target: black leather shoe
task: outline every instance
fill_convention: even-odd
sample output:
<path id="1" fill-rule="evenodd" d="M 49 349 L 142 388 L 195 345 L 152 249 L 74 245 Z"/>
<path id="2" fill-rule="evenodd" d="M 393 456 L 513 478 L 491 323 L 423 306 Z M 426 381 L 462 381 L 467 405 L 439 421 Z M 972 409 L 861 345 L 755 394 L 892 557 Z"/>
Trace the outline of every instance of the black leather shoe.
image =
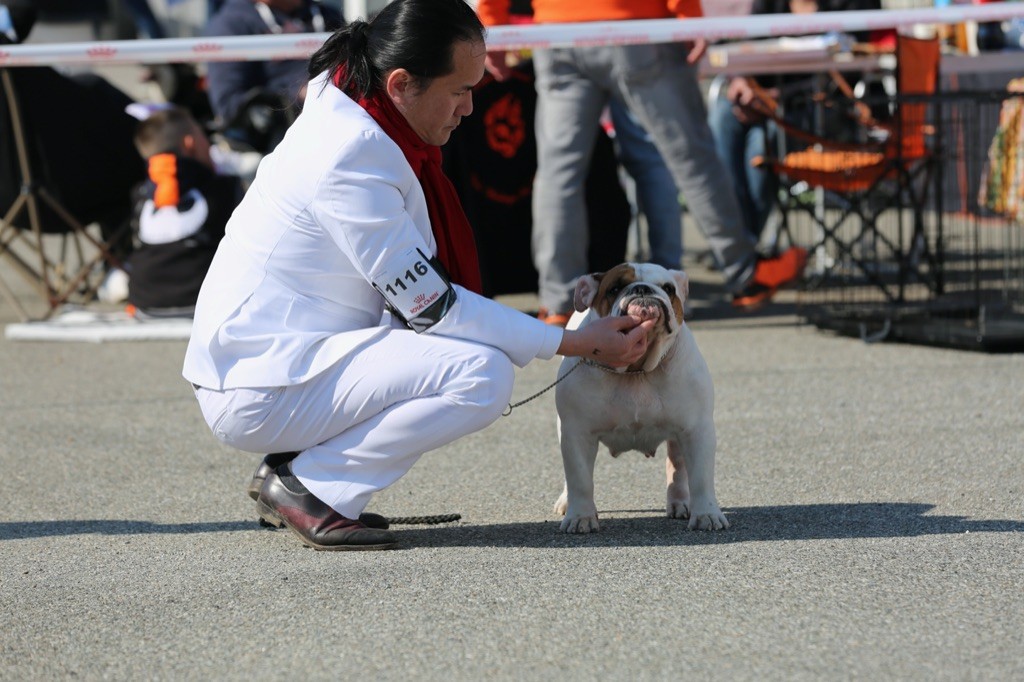
<path id="1" fill-rule="evenodd" d="M 286 452 L 268 454 L 257 468 L 247 489 L 248 495 L 254 500 L 258 499 L 260 491 L 267 476 L 279 466 L 293 460 L 300 453 L 296 452 Z M 373 513 L 365 512 L 360 515 L 358 520 L 370 528 L 385 530 L 389 528 L 389 523 L 386 517 Z M 260 521 L 261 525 L 279 528 L 283 524 L 276 518 L 261 515 Z"/>
<path id="2" fill-rule="evenodd" d="M 381 550 L 397 546 L 397 539 L 393 532 L 368 527 L 359 521 L 349 519 L 339 514 L 308 491 L 296 492 L 287 488 L 277 471 L 267 474 L 256 503 L 262 517 L 275 519 L 297 535 L 304 544 L 318 550 Z M 296 481 L 290 485 L 301 485 Z"/>
<path id="3" fill-rule="evenodd" d="M 267 476 L 279 466 L 292 461 L 300 453 L 296 452 L 284 452 L 282 453 L 273 453 L 266 455 L 256 470 L 247 489 L 247 493 L 251 499 L 256 500 L 259 496 L 263 483 Z"/>

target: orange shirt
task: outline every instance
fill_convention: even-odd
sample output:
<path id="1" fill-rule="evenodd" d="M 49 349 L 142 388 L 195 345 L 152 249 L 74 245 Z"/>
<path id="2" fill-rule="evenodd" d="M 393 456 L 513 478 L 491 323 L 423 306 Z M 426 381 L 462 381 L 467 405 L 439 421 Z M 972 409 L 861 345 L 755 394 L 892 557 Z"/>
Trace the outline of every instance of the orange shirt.
<path id="1" fill-rule="evenodd" d="M 533 0 L 534 23 L 561 23 L 576 22 L 698 17 L 703 16 L 701 0 Z M 488 26 L 507 24 L 509 20 L 509 0 L 478 0 L 477 11 L 483 23 Z"/>

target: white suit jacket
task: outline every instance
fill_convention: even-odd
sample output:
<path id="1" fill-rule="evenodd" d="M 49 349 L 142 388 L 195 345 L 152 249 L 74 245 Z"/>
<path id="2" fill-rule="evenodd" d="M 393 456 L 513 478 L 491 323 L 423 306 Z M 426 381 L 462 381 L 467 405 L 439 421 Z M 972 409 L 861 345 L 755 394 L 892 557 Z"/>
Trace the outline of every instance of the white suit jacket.
<path id="1" fill-rule="evenodd" d="M 199 296 L 183 370 L 186 380 L 206 388 L 273 387 L 302 383 L 338 362 L 360 345 L 379 337 L 387 331 L 383 297 L 369 283 L 385 272 L 394 271 L 394 258 L 416 246 L 431 256 L 437 254 L 422 188 L 400 149 L 359 105 L 327 82 L 325 74 L 310 82 L 304 109 L 276 150 L 262 161 L 254 181 L 230 219 Z M 552 358 L 561 342 L 562 330 L 457 286 L 457 303 L 429 332 L 486 344 L 504 351 L 515 364 L 521 367 L 534 358 Z"/>

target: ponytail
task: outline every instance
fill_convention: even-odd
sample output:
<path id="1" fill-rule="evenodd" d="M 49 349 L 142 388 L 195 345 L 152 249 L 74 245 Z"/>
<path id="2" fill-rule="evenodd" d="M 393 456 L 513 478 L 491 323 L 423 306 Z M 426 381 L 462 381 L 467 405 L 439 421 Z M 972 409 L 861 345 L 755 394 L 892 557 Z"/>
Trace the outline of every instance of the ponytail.
<path id="1" fill-rule="evenodd" d="M 336 31 L 310 58 L 308 69 L 309 78 L 313 79 L 327 70 L 330 81 L 351 97 L 358 100 L 383 87 L 385 74 L 396 68 L 405 68 L 423 88 L 434 78 L 451 73 L 454 68 L 452 58 L 455 41 L 484 41 L 484 29 L 473 9 L 463 0 L 395 0 L 384 7 L 370 22 L 357 20 Z"/>
<path id="2" fill-rule="evenodd" d="M 381 79 L 381 74 L 369 57 L 368 46 L 368 34 L 371 25 L 365 21 L 357 20 L 335 32 L 310 59 L 308 69 L 309 78 L 313 79 L 327 70 L 337 87 L 357 100 L 364 97 L 378 85 Z"/>

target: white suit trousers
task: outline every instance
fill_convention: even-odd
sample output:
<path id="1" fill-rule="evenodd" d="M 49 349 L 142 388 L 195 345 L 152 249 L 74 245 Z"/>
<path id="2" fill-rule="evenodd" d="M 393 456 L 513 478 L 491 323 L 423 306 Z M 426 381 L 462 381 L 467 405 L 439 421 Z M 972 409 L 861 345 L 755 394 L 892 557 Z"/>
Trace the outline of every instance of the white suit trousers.
<path id="1" fill-rule="evenodd" d="M 487 345 L 393 328 L 386 335 L 360 348 L 335 365 L 305 383 L 277 388 L 239 388 L 220 391 L 197 387 L 196 394 L 206 421 L 220 442 L 242 450 L 260 453 L 299 451 L 300 455 L 292 462 L 292 472 L 307 489 L 346 518 L 358 518 L 372 496 L 404 475 L 421 455 L 493 423 L 506 408 L 512 392 L 514 376 L 513 364 L 503 352 Z"/>

